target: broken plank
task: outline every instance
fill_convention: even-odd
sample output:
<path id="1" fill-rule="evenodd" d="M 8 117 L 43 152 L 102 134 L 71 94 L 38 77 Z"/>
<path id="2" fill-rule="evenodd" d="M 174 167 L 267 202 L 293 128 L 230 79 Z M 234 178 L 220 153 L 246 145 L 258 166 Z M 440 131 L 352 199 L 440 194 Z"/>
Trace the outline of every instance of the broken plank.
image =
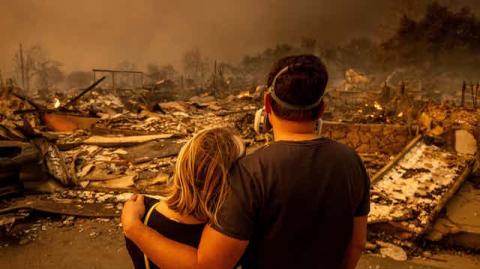
<path id="1" fill-rule="evenodd" d="M 100 136 L 111 135 L 112 135 L 135 136 L 157 134 L 158 132 L 159 131 L 138 130 L 131 129 L 113 128 L 102 127 L 100 126 L 94 125 L 91 130 L 91 134 Z"/>
<path id="2" fill-rule="evenodd" d="M 116 217 L 120 215 L 116 212 L 116 208 L 111 208 L 105 207 L 105 204 L 98 203 L 94 204 L 79 203 L 72 200 L 67 200 L 64 202 L 60 202 L 52 200 L 44 200 L 35 196 L 30 196 L 23 199 L 14 201 L 8 207 L 0 209 L 0 215 L 11 212 L 17 211 L 21 209 L 29 209 L 49 213 L 67 215 L 87 217 Z"/>
<path id="3" fill-rule="evenodd" d="M 158 134 L 154 135 L 150 135 L 130 136 L 92 136 L 85 140 L 80 143 L 88 145 L 95 145 L 105 147 L 122 147 L 135 145 L 158 139 L 166 139 L 174 137 L 174 134 Z"/>
<path id="4" fill-rule="evenodd" d="M 372 180 L 371 201 L 373 210 L 368 220 L 369 224 L 383 223 L 416 237 L 420 236 L 429 230 L 435 218 L 447 202 L 459 188 L 471 171 L 471 160 L 422 141 L 415 139 L 415 144 L 407 146 L 408 152 L 399 154 L 400 158 L 389 165 L 387 170 L 379 174 L 378 180 Z M 421 169 L 419 173 L 409 174 L 410 171 Z M 405 213 L 411 212 L 411 216 Z"/>
<path id="5" fill-rule="evenodd" d="M 371 178 L 371 183 L 373 184 L 374 183 L 383 177 L 386 173 L 387 172 L 398 163 L 398 161 L 402 159 L 406 153 L 408 153 L 417 143 L 417 142 L 421 140 L 422 136 L 418 135 L 413 139 L 409 143 L 400 153 L 396 155 L 394 159 L 391 161 L 379 171 Z"/>
<path id="6" fill-rule="evenodd" d="M 150 141 L 139 145 L 130 147 L 125 149 L 128 154 L 121 155 L 121 158 L 132 161 L 132 160 L 136 160 L 140 158 L 152 158 L 150 159 L 159 158 L 163 158 L 177 155 L 181 148 L 183 144 L 179 143 L 175 141 L 161 140 L 153 140 L 155 141 Z"/>
<path id="7" fill-rule="evenodd" d="M 86 130 L 84 129 L 89 129 L 98 122 L 99 118 L 87 117 L 82 116 L 72 115 L 57 113 L 47 113 L 42 116 L 45 124 L 49 130 L 59 132 L 67 132 L 76 130 L 81 129 Z"/>
<path id="8" fill-rule="evenodd" d="M 108 180 L 98 181 L 94 182 L 90 182 L 89 186 L 93 187 L 97 187 L 118 188 L 128 188 L 134 185 L 134 181 L 135 175 L 127 175 L 125 176 L 116 178 Z"/>
<path id="9" fill-rule="evenodd" d="M 22 192 L 22 186 L 18 184 L 12 184 L 14 185 L 4 186 L 0 187 L 0 197 L 20 193 Z"/>
<path id="10" fill-rule="evenodd" d="M 448 190 L 442 197 L 434 209 L 433 209 L 428 218 L 428 225 L 424 227 L 423 228 L 420 232 L 420 236 L 421 235 L 432 229 L 433 223 L 433 222 L 442 209 L 444 208 L 447 203 L 454 195 L 460 188 L 465 181 L 471 173 L 472 169 L 472 165 L 471 163 L 467 163 L 462 173 Z"/>

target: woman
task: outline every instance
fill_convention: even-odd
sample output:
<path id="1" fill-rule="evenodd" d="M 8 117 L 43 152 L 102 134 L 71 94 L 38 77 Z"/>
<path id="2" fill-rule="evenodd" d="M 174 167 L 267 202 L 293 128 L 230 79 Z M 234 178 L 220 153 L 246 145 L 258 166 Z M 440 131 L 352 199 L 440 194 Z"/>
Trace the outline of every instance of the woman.
<path id="1" fill-rule="evenodd" d="M 244 155 L 245 149 L 242 141 L 226 128 L 215 128 L 204 130 L 199 132 L 182 147 L 177 159 L 173 180 L 168 190 L 167 199 L 160 201 L 146 197 L 144 201 L 147 214 L 144 218 L 144 223 L 170 239 L 196 247 L 198 246 L 204 226 L 208 222 L 217 223 L 217 214 L 228 194 L 228 171 L 233 163 L 240 157 Z M 141 251 L 132 241 L 126 238 L 126 246 L 136 269 L 143 268 L 157 268 Z"/>

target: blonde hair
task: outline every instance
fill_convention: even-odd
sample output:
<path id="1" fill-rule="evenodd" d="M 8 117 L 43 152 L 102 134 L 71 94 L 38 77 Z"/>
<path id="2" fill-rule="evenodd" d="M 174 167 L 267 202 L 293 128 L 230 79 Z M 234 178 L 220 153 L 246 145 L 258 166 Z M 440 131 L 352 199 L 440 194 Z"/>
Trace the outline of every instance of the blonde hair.
<path id="1" fill-rule="evenodd" d="M 183 215 L 190 215 L 200 220 L 213 222 L 218 225 L 217 213 L 225 201 L 229 192 L 228 172 L 231 166 L 244 152 L 243 142 L 228 129 L 224 128 L 213 128 L 205 130 L 199 132 L 183 146 L 177 158 L 173 179 L 167 195 L 167 203 L 169 208 Z"/>

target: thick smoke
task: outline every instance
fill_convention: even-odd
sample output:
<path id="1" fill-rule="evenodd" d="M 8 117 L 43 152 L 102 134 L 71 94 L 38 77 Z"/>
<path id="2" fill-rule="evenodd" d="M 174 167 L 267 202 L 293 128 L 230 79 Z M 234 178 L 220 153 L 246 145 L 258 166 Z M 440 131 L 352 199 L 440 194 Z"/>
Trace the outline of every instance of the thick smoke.
<path id="1" fill-rule="evenodd" d="M 139 69 L 144 69 L 147 64 L 152 62 L 162 64 L 172 63 L 178 66 L 185 51 L 197 47 L 210 59 L 220 59 L 226 61 L 237 61 L 246 54 L 250 54 L 282 42 L 297 43 L 304 37 L 313 37 L 319 42 L 335 43 L 359 36 L 375 37 L 380 31 L 381 23 L 391 16 L 391 3 L 403 0 L 376 0 L 362 1 L 352 0 L 322 1 L 301 0 L 297 1 L 279 0 L 255 0 L 237 1 L 231 0 L 187 1 L 147 0 L 139 1 L 117 0 L 92 0 L 74 1 L 52 0 L 3 0 L 0 18 L 0 69 L 4 74 L 12 71 L 12 58 L 20 43 L 29 46 L 37 44 L 45 48 L 52 58 L 64 63 L 64 70 L 84 69 L 88 70 L 94 67 L 114 67 L 120 62 L 125 60 L 135 63 Z M 469 5 L 476 11 L 480 5 L 477 0 L 447 1 L 453 4 Z"/>

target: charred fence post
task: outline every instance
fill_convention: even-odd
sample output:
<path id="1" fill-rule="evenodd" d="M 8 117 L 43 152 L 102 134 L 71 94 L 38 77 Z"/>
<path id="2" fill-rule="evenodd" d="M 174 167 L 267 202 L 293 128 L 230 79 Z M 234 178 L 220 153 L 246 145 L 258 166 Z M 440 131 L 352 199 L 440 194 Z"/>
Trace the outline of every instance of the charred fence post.
<path id="1" fill-rule="evenodd" d="M 116 89 L 115 80 L 115 72 L 111 72 L 112 80 L 112 89 L 115 90 Z"/>
<path id="2" fill-rule="evenodd" d="M 475 109 L 475 97 L 474 88 L 475 88 L 472 81 L 471 83 L 470 81 L 470 94 L 472 97 L 472 105 Z"/>
<path id="3" fill-rule="evenodd" d="M 404 81 L 402 81 L 400 86 L 400 90 L 401 96 L 404 96 L 406 91 L 406 86 Z"/>
<path id="4" fill-rule="evenodd" d="M 462 88 L 461 103 L 461 107 L 464 107 L 465 105 L 465 95 L 466 87 L 466 83 L 467 82 L 463 81 Z"/>
<path id="5" fill-rule="evenodd" d="M 475 87 L 475 91 L 474 102 L 474 108 L 476 108 L 477 107 L 478 95 L 480 85 L 480 81 L 479 83 L 478 81 Z"/>
<path id="6" fill-rule="evenodd" d="M 111 89 L 113 90 L 117 89 L 117 84 L 123 84 L 122 81 L 121 77 L 120 76 L 120 81 L 121 82 L 117 83 L 119 77 L 116 78 L 116 74 L 128 74 L 133 76 L 133 83 L 135 84 L 137 81 L 135 75 L 140 75 L 140 79 L 141 87 L 139 88 L 144 88 L 144 73 L 140 71 L 128 70 L 121 70 L 101 69 L 92 69 L 94 77 L 94 79 L 96 78 L 96 74 L 97 72 L 102 73 L 109 73 L 111 76 L 111 84 L 112 82 Z M 118 86 L 122 87 L 122 85 L 118 85 Z M 137 85 L 133 85 L 134 88 Z M 128 78 L 127 81 L 129 81 Z"/>

